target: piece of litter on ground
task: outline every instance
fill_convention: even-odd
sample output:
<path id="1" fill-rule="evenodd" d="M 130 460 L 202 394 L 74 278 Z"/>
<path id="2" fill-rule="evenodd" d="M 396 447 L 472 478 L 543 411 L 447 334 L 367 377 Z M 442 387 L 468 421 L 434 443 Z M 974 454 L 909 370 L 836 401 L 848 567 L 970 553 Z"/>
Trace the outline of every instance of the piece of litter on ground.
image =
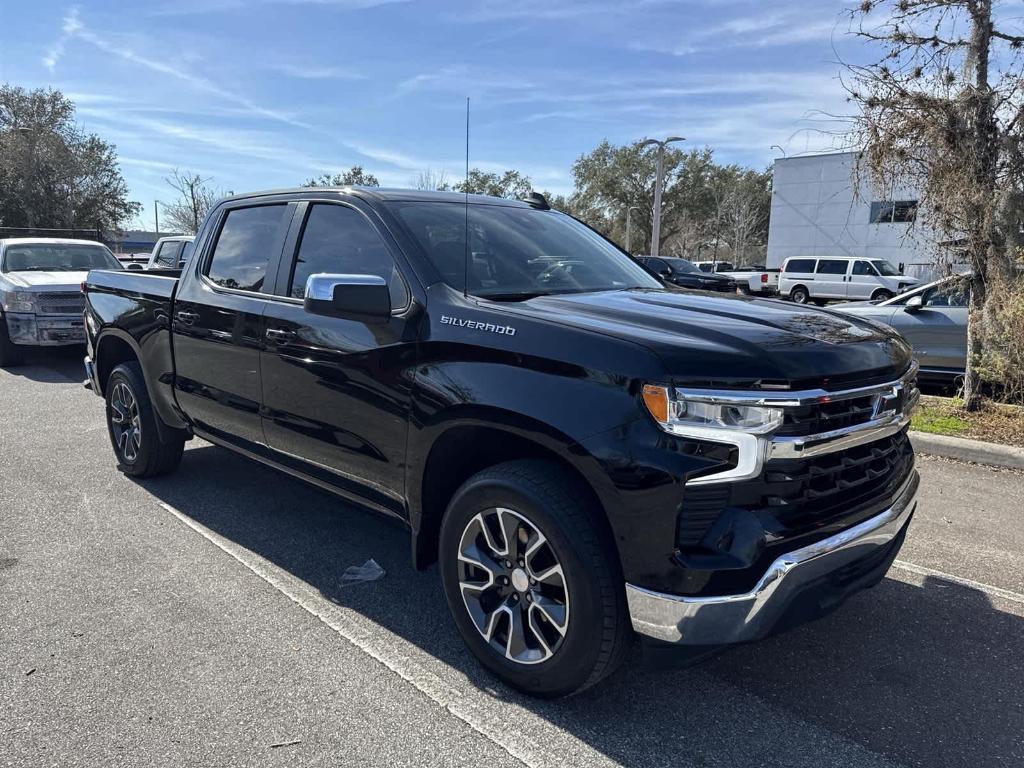
<path id="1" fill-rule="evenodd" d="M 32 675 L 36 670 L 36 668 L 29 668 L 25 673 L 26 677 Z"/>
<path id="2" fill-rule="evenodd" d="M 294 740 L 290 741 L 282 742 L 269 745 L 269 748 L 277 748 L 295 745 L 300 744 L 302 740 Z"/>
<path id="3" fill-rule="evenodd" d="M 346 586 L 359 583 L 380 580 L 385 574 L 384 569 L 373 559 L 369 559 L 361 566 L 351 566 L 346 569 L 342 575 L 341 580 L 341 585 Z"/>

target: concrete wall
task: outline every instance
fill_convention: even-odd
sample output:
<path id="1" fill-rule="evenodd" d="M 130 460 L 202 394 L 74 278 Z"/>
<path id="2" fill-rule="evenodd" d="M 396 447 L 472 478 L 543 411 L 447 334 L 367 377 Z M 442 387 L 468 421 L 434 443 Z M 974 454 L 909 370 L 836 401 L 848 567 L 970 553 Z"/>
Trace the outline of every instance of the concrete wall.
<path id="1" fill-rule="evenodd" d="M 882 197 L 866 184 L 859 198 L 854 193 L 852 177 L 856 153 L 836 153 L 776 159 L 774 166 L 772 202 L 767 251 L 768 267 L 779 267 L 786 258 L 794 256 L 829 256 L 840 255 L 887 259 L 895 268 L 904 263 L 906 274 L 924 277 L 931 275 L 932 252 L 908 233 L 909 223 L 871 223 L 871 201 L 876 200 L 914 200 L 918 196 L 913 190 L 898 189 Z"/>

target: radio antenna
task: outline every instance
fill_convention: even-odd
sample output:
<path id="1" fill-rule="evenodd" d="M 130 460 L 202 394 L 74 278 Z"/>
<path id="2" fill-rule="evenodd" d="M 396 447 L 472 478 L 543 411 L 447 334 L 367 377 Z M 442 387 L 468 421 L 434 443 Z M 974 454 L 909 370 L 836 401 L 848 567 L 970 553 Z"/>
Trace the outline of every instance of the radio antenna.
<path id="1" fill-rule="evenodd" d="M 465 245 L 464 268 L 464 298 L 468 298 L 468 284 L 469 266 L 471 257 L 470 242 L 469 217 L 469 165 L 470 111 L 470 99 L 467 95 L 466 102 L 466 131 L 464 195 L 465 221 Z"/>

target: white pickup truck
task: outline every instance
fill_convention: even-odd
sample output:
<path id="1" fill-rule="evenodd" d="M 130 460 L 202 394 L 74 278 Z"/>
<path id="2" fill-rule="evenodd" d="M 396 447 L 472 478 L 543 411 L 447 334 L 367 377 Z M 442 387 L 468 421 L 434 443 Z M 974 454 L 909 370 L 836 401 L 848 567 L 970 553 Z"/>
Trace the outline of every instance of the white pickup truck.
<path id="1" fill-rule="evenodd" d="M 732 263 L 723 261 L 698 261 L 693 264 L 704 272 L 724 275 L 734 279 L 740 292 L 747 294 L 760 295 L 773 295 L 778 293 L 779 281 L 779 270 L 770 270 L 763 266 L 758 266 L 735 268 Z"/>
<path id="2" fill-rule="evenodd" d="M 85 340 L 83 321 L 84 298 L 81 292 L 81 284 L 91 269 L 121 270 L 122 266 L 116 257 L 101 243 L 85 240 L 42 238 L 0 238 L 0 368 L 22 363 L 24 350 L 31 346 L 82 345 Z"/>

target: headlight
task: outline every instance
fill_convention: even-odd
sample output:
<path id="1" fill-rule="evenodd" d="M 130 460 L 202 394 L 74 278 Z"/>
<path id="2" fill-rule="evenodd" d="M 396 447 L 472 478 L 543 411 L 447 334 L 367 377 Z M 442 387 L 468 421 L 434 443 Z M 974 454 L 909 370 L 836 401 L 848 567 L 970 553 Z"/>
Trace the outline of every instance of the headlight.
<path id="1" fill-rule="evenodd" d="M 14 291 L 3 294 L 3 307 L 5 311 L 12 312 L 23 312 L 30 313 L 35 311 L 35 304 L 34 306 L 35 295 L 31 292 L 26 292 Z"/>
<path id="2" fill-rule="evenodd" d="M 781 425 L 783 420 L 783 409 L 756 405 L 726 404 L 712 402 L 710 398 L 688 398 L 683 394 L 663 386 L 645 385 L 642 394 L 646 408 L 663 429 L 672 432 L 691 432 L 695 430 L 719 430 L 757 435 L 772 431 Z"/>

